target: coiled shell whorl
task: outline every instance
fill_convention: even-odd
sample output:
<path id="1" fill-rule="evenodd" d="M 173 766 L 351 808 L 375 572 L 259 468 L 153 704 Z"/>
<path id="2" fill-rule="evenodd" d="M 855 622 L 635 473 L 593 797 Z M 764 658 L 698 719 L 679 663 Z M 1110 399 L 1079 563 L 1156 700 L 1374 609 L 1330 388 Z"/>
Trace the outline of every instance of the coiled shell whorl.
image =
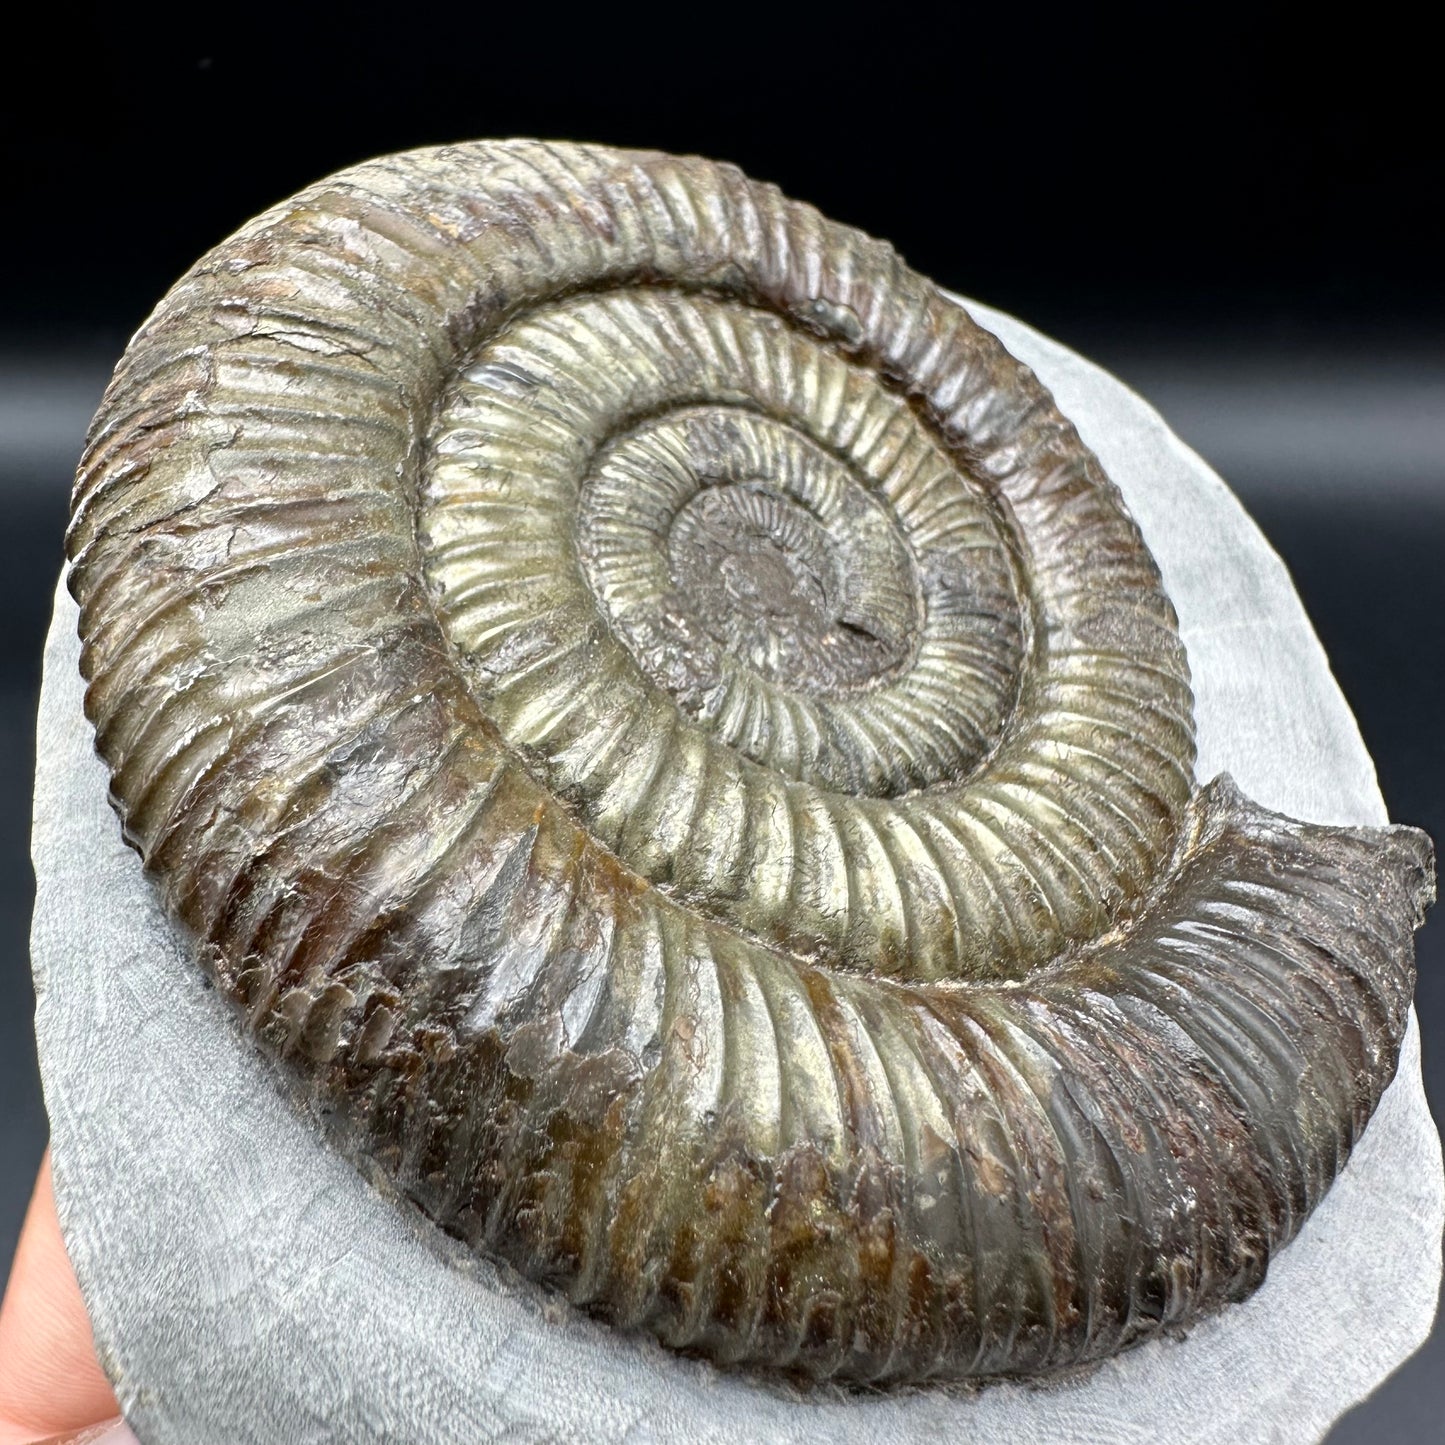
<path id="1" fill-rule="evenodd" d="M 96 418 L 77 482 L 69 545 L 91 715 L 125 829 L 213 977 L 331 1121 L 337 1139 L 451 1233 L 616 1323 L 715 1358 L 861 1382 L 1029 1374 L 1095 1360 L 1249 1293 L 1328 1187 L 1393 1074 L 1413 987 L 1413 932 L 1434 889 L 1429 841 L 1413 829 L 1319 828 L 1263 812 L 1222 779 L 1196 790 L 1188 665 L 1159 575 L 1117 492 L 1033 375 L 890 249 L 720 165 L 593 146 L 481 143 L 381 158 L 323 181 L 246 226 L 180 281 L 130 345 Z"/>

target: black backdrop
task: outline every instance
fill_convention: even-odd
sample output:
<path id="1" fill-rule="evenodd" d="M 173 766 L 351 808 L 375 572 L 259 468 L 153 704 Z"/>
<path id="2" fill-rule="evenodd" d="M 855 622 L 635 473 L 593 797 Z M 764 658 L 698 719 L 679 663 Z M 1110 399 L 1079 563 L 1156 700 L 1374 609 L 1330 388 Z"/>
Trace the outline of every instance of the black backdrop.
<path id="1" fill-rule="evenodd" d="M 0 146 L 6 207 L 0 234 L 0 1003 L 0 1278 L 4 1274 L 45 1129 L 32 1051 L 24 937 L 32 889 L 25 854 L 39 646 L 60 551 L 68 477 L 109 366 L 155 299 L 198 254 L 258 210 L 325 172 L 377 152 L 473 136 L 534 134 L 699 152 L 733 160 L 838 218 L 891 238 L 909 261 L 947 286 L 1012 311 L 1115 369 L 1149 397 L 1234 485 L 1290 565 L 1376 758 L 1392 813 L 1445 836 L 1445 566 L 1445 289 L 1438 287 L 1439 81 L 1432 53 L 1401 7 L 1354 9 L 1347 30 L 1279 6 L 959 6 L 594 8 L 578 15 L 554 5 L 247 7 L 213 2 L 193 9 L 26 7 L 26 27 L 0 39 Z M 1436 1440 L 1445 1411 L 1445 1342 L 1435 1342 L 1334 1435 L 1340 1441 Z M 1438 1113 L 1445 1098 L 1445 946 L 1438 922 L 1422 936 L 1420 998 L 1428 1083 Z"/>
<path id="2" fill-rule="evenodd" d="M 82 332 L 133 324 L 193 257 L 254 212 L 331 169 L 381 151 L 480 135 L 530 134 L 691 151 L 731 159 L 836 217 L 889 237 L 919 270 L 1060 332 L 1140 324 L 1172 338 L 1187 324 L 1337 330 L 1441 315 L 1445 294 L 1428 283 L 1440 236 L 1429 220 L 1439 186 L 1438 74 L 1431 50 L 1383 5 L 1338 31 L 1271 5 L 1198 7 L 1193 20 L 1157 5 L 929 7 L 878 0 L 866 7 L 592 7 L 580 17 L 545 3 L 439 8 L 395 0 L 387 6 L 281 7 L 265 16 L 238 5 L 29 13 L 46 38 L 9 37 L 5 185 L 16 208 L 0 236 L 14 325 Z"/>

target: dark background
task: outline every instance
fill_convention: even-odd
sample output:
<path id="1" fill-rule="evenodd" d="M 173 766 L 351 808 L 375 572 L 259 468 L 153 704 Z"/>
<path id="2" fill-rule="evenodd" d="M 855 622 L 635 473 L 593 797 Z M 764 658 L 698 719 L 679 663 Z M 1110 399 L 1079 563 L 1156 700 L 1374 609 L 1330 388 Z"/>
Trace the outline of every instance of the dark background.
<path id="1" fill-rule="evenodd" d="M 320 175 L 374 153 L 461 138 L 529 134 L 651 146 L 728 158 L 836 217 L 892 239 L 910 262 L 945 285 L 1015 313 L 1119 373 L 1229 480 L 1289 564 L 1373 752 L 1391 814 L 1445 838 L 1445 293 L 1439 284 L 1440 82 L 1432 52 L 1400 7 L 1352 8 L 1348 30 L 1275 7 L 1011 6 L 984 12 L 961 6 L 609 8 L 580 17 L 547 5 L 443 9 L 395 2 L 386 8 L 224 7 L 30 10 L 31 30 L 0 39 L 0 151 L 6 205 L 0 247 L 0 1276 L 3 1280 L 46 1131 L 32 1048 L 26 938 L 32 886 L 26 850 L 38 667 L 75 456 L 110 367 L 152 303 L 193 259 L 254 213 Z M 1445 1412 L 1445 1334 L 1441 1335 L 1331 1436 L 1337 1443 L 1439 1440 Z M 1445 1103 L 1445 932 L 1438 921 L 1421 936 L 1419 996 L 1428 1089 L 1438 1118 Z"/>

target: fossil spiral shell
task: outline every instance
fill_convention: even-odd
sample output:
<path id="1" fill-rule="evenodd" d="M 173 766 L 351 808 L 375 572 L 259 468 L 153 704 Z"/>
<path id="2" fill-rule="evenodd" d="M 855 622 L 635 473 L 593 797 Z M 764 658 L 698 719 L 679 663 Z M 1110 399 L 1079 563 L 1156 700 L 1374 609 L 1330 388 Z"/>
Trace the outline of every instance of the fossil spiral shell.
<path id="1" fill-rule="evenodd" d="M 1253 807 L 1223 778 L 1196 789 L 1188 664 L 1159 574 L 1117 492 L 1033 375 L 890 249 L 722 165 L 593 147 L 515 142 L 458 146 L 374 160 L 321 182 L 243 228 L 178 283 L 130 345 L 96 418 L 77 482 L 69 544 L 91 715 L 124 827 L 212 976 L 330 1119 L 337 1139 L 451 1233 L 612 1321 L 717 1359 L 863 1382 L 1026 1374 L 1092 1361 L 1249 1293 L 1331 1183 L 1393 1074 L 1413 987 L 1413 932 L 1434 889 L 1430 843 L 1415 830 L 1307 826 Z"/>

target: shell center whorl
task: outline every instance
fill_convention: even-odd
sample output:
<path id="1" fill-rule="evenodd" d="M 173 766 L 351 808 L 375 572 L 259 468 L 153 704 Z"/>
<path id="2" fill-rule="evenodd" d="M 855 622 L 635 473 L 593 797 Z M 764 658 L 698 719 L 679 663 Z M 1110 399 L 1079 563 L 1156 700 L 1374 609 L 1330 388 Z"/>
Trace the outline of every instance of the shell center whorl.
<path id="1" fill-rule="evenodd" d="M 790 426 L 739 407 L 689 407 L 638 427 L 609 446 L 581 492 L 578 550 L 600 609 L 644 671 L 699 720 L 712 716 L 731 673 L 739 668 L 787 691 L 837 697 L 899 674 L 914 657 L 924 621 L 924 602 L 911 552 L 889 510 L 851 470 Z"/>
<path id="2" fill-rule="evenodd" d="M 801 688 L 821 692 L 869 679 L 886 669 L 907 640 L 885 638 L 844 618 L 844 574 L 827 532 L 802 508 L 761 481 L 707 489 L 686 504 L 673 521 L 667 546 L 676 599 L 690 599 L 701 629 L 755 671 L 775 682 L 792 681 Z"/>

